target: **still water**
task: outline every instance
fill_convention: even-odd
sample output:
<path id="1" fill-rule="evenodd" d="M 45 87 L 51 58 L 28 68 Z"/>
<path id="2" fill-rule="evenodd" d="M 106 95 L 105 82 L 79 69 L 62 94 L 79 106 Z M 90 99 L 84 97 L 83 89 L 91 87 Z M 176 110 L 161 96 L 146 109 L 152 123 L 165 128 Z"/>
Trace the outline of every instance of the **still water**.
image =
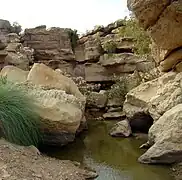
<path id="1" fill-rule="evenodd" d="M 81 137 L 77 138 L 75 142 L 63 148 L 59 149 L 49 149 L 48 155 L 53 156 L 60 159 L 67 159 L 80 162 L 96 170 L 99 176 L 96 180 L 174 180 L 170 175 L 169 167 L 162 166 L 146 165 L 141 164 L 137 162 L 137 158 L 145 151 L 140 150 L 139 147 L 143 142 L 134 138 L 113 138 L 108 135 L 109 130 L 113 124 L 113 122 L 98 122 L 92 121 L 89 125 L 89 130 L 86 134 Z"/>

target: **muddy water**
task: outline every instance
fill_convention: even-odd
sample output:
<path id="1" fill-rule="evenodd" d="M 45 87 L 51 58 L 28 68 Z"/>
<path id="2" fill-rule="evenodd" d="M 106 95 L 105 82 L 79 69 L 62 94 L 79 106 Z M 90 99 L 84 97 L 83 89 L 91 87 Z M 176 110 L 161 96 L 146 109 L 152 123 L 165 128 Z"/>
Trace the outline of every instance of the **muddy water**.
<path id="1" fill-rule="evenodd" d="M 91 122 L 89 125 L 89 130 L 86 134 L 81 137 L 77 138 L 76 142 L 68 146 L 61 149 L 49 149 L 49 155 L 56 157 L 60 159 L 68 159 L 81 162 L 86 165 L 95 169 L 99 175 L 98 180 L 174 180 L 170 175 L 169 167 L 161 166 L 148 165 L 138 164 L 137 159 L 144 151 L 140 150 L 139 147 L 143 142 L 134 138 L 113 138 L 108 135 L 108 131 L 113 123 L 114 122 Z"/>

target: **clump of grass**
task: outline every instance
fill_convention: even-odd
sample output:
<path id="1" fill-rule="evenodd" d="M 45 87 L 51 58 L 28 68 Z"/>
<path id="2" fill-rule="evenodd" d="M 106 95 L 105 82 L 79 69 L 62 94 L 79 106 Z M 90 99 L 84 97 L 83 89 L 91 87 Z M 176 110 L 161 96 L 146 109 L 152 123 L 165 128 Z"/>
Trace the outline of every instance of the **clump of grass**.
<path id="1" fill-rule="evenodd" d="M 115 53 L 117 48 L 117 46 L 116 42 L 112 41 L 114 40 L 110 40 L 106 42 L 103 44 L 103 49 L 108 53 Z"/>
<path id="2" fill-rule="evenodd" d="M 5 78 L 0 77 L 0 124 L 2 136 L 9 141 L 16 144 L 28 146 L 31 145 L 38 146 L 41 140 L 41 134 L 39 130 L 39 117 L 34 111 L 36 107 L 31 97 L 27 96 L 26 91 L 13 84 L 8 82 Z"/>

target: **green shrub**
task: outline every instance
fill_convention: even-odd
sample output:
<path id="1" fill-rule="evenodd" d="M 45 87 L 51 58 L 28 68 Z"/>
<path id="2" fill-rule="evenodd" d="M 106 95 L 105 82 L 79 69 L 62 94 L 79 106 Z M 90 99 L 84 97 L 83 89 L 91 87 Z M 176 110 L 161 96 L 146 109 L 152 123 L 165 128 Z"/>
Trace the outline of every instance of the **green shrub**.
<path id="1" fill-rule="evenodd" d="M 38 144 L 41 140 L 41 135 L 39 129 L 39 117 L 35 112 L 34 110 L 36 107 L 34 103 L 32 98 L 27 96 L 25 91 L 17 86 L 13 84 L 6 81 L 6 79 L 1 77 L 0 80 L 0 118 L 1 130 L 2 136 L 9 141 L 16 144 L 28 146 L 31 145 L 38 146 Z"/>
<path id="2" fill-rule="evenodd" d="M 114 40 L 110 40 L 106 42 L 103 44 L 103 49 L 109 53 L 115 53 L 117 48 L 117 46 L 116 42 L 112 41 Z"/>
<path id="3" fill-rule="evenodd" d="M 139 26 L 135 18 L 133 17 L 129 18 L 131 19 L 125 19 L 125 26 L 120 27 L 119 34 L 123 37 L 133 37 L 134 39 L 135 44 L 135 48 L 133 49 L 136 54 L 141 55 L 145 55 L 150 53 L 150 51 L 151 51 L 149 46 L 151 42 L 151 40 L 147 33 L 141 28 Z"/>
<path id="4" fill-rule="evenodd" d="M 12 32 L 18 34 L 19 35 L 22 30 L 22 26 L 17 22 L 13 22 L 12 28 Z"/>
<path id="5" fill-rule="evenodd" d="M 77 44 L 77 42 L 79 38 L 77 32 L 77 30 L 68 29 L 67 31 L 70 39 L 71 45 L 73 52 L 75 52 L 75 48 Z"/>

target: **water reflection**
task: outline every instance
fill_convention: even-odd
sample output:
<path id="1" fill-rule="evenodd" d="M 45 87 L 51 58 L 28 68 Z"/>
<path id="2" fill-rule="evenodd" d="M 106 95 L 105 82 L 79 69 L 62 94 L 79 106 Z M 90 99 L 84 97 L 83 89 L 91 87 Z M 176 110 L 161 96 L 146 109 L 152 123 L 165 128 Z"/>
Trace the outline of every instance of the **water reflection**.
<path id="1" fill-rule="evenodd" d="M 132 138 L 113 138 L 108 135 L 108 131 L 110 127 L 113 122 L 92 122 L 89 126 L 89 130 L 86 135 L 82 137 L 77 139 L 75 143 L 69 145 L 69 146 L 65 147 L 60 150 L 56 149 L 51 149 L 51 152 L 48 154 L 61 159 L 69 159 L 81 162 L 95 169 L 99 175 L 98 180 L 146 180 L 144 179 L 151 180 L 172 180 L 169 174 L 169 168 L 167 167 L 155 166 L 139 164 L 136 159 L 143 153 L 138 147 L 142 144 L 141 140 L 137 140 Z"/>

